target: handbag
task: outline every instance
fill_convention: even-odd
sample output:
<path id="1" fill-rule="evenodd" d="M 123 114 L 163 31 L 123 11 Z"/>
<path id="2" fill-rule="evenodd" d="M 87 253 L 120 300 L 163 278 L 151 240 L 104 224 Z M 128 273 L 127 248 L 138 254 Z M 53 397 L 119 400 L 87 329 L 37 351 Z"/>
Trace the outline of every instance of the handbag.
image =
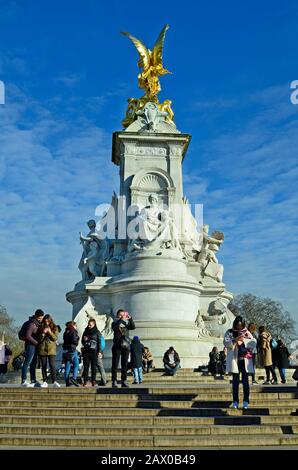
<path id="1" fill-rule="evenodd" d="M 292 380 L 298 381 L 298 367 L 297 367 L 294 372 L 292 378 L 294 379 Z"/>
<path id="2" fill-rule="evenodd" d="M 130 350 L 130 342 L 127 338 L 123 337 L 121 340 L 121 344 L 120 342 L 121 348 L 125 349 Z"/>
<path id="3" fill-rule="evenodd" d="M 62 357 L 64 362 L 70 362 L 72 363 L 74 356 L 75 352 L 71 351 L 64 351 Z"/>

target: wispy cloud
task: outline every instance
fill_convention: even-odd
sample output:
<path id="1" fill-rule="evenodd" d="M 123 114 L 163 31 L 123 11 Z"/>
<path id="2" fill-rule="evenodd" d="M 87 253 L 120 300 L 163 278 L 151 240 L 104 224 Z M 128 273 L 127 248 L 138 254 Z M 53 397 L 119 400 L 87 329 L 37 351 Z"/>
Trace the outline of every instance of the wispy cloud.
<path id="1" fill-rule="evenodd" d="M 297 149 L 298 145 L 298 107 L 293 106 L 289 101 L 287 84 L 257 92 L 247 98 L 247 106 L 256 105 L 255 113 L 247 119 L 243 118 L 241 125 L 236 124 L 227 132 L 222 131 L 218 137 L 204 144 L 198 185 L 186 179 L 186 192 L 199 197 L 197 201 L 205 204 L 205 219 L 213 228 L 224 229 L 226 238 L 220 257 L 225 266 L 225 280 L 229 289 L 237 293 L 250 291 L 262 295 L 267 295 L 281 300 L 298 321 L 297 302 L 297 275 L 298 257 L 296 247 L 296 237 L 298 221 L 298 189 L 297 185 L 298 167 Z M 198 172 L 193 169 L 191 178 L 196 179 Z M 206 181 L 208 185 L 202 186 L 201 181 Z"/>
<path id="2" fill-rule="evenodd" d="M 8 85 L 8 93 L 11 98 L 11 105 L 0 108 L 1 131 L 0 136 L 0 232 L 1 270 L 0 274 L 1 300 L 17 318 L 40 305 L 65 319 L 65 311 L 71 312 L 64 298 L 65 292 L 71 289 L 79 279 L 77 268 L 81 250 L 78 238 L 79 230 L 85 230 L 85 223 L 90 217 L 94 217 L 95 207 L 102 202 L 109 202 L 113 189 L 118 190 L 117 169 L 111 163 L 111 142 L 110 135 L 82 116 L 70 122 L 54 114 L 38 102 L 15 87 Z"/>

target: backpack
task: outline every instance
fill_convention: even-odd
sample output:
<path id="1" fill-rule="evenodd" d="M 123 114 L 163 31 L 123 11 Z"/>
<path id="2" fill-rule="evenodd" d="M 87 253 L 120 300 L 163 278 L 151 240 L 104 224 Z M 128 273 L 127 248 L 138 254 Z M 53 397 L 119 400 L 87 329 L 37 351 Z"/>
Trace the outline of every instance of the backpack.
<path id="1" fill-rule="evenodd" d="M 19 332 L 18 333 L 18 338 L 21 340 L 25 341 L 25 338 L 30 321 L 28 320 L 25 322 L 24 322 Z"/>
<path id="2" fill-rule="evenodd" d="M 106 344 L 105 339 L 103 335 L 101 335 L 100 338 L 100 347 L 102 352 L 104 351 Z"/>
<path id="3" fill-rule="evenodd" d="M 14 370 L 18 370 L 22 367 L 23 363 L 23 359 L 22 359 L 21 355 L 19 355 L 14 358 L 12 362 L 12 367 L 13 365 Z"/>
<path id="4" fill-rule="evenodd" d="M 277 341 L 273 338 L 272 337 L 271 343 L 271 347 L 272 349 L 276 349 L 278 345 Z"/>

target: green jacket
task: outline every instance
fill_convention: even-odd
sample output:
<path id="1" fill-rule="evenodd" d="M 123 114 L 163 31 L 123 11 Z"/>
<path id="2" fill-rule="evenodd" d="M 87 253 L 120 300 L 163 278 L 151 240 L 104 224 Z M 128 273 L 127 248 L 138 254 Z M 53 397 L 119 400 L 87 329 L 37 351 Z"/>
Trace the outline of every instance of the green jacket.
<path id="1" fill-rule="evenodd" d="M 39 332 L 37 336 L 38 344 L 38 355 L 43 356 L 57 355 L 56 354 L 56 342 L 58 338 L 58 330 L 57 328 L 54 332 L 43 335 Z"/>

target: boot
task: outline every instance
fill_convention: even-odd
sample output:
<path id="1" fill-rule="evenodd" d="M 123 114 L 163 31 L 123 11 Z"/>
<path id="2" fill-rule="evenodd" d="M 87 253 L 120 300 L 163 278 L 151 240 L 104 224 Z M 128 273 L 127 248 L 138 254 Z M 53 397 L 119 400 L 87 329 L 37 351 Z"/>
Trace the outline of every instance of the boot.
<path id="1" fill-rule="evenodd" d="M 112 383 L 112 387 L 114 388 L 118 388 L 117 381 L 113 381 Z"/>
<path id="2" fill-rule="evenodd" d="M 127 382 L 123 381 L 125 382 L 122 382 L 122 386 L 121 384 L 122 388 L 129 388 L 129 384 L 128 386 Z"/>

